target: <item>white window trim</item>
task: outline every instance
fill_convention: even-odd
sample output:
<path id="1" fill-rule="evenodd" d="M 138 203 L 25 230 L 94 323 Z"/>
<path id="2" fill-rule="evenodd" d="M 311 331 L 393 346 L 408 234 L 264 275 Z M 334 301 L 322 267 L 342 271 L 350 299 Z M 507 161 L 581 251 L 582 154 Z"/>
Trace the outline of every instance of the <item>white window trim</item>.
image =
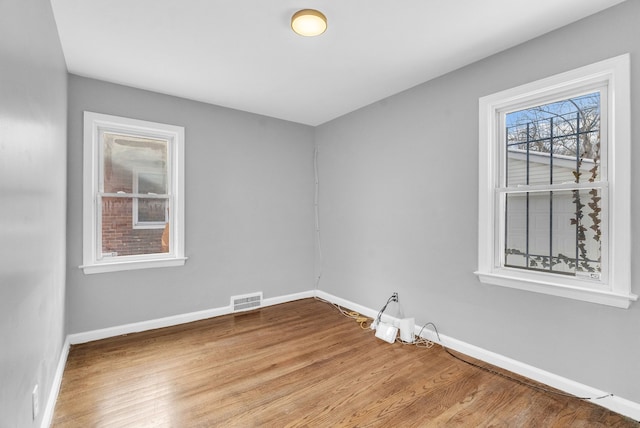
<path id="1" fill-rule="evenodd" d="M 87 274 L 139 269 L 175 266 L 181 266 L 185 264 L 184 247 L 184 132 L 183 127 L 85 111 L 84 115 L 83 216 L 83 264 L 79 267 Z M 133 134 L 166 139 L 171 142 L 169 161 L 173 177 L 168 190 L 172 193 L 170 237 L 171 249 L 169 253 L 129 256 L 98 259 L 98 249 L 101 237 L 98 227 L 99 204 L 97 203 L 100 173 L 100 148 L 99 135 L 101 130 L 112 130 L 118 132 L 129 132 Z"/>
<path id="2" fill-rule="evenodd" d="M 475 273 L 482 283 L 491 284 L 623 308 L 628 308 L 631 301 L 637 300 L 638 296 L 631 293 L 630 226 L 630 128 L 630 56 L 626 54 L 481 98 L 479 99 L 479 224 L 478 269 Z M 501 267 L 498 258 L 498 219 L 495 210 L 499 209 L 495 190 L 498 185 L 500 164 L 499 159 L 500 149 L 497 139 L 500 132 L 497 119 L 499 112 L 506 108 L 556 94 L 602 83 L 608 85 L 607 109 L 609 113 L 607 134 L 608 210 L 605 217 L 608 221 L 608 249 L 608 254 L 602 257 L 610 263 L 601 282 L 604 286 L 595 286 L 593 281 L 586 279 Z"/>

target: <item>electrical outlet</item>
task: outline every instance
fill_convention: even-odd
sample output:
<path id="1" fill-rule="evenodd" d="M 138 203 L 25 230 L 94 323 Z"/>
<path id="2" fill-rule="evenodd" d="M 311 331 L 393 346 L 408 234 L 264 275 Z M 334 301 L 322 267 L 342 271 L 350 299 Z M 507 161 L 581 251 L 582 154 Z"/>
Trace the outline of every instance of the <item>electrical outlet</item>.
<path id="1" fill-rule="evenodd" d="M 39 413 L 39 391 L 38 384 L 36 384 L 33 389 L 32 394 L 32 409 L 33 419 L 35 420 L 37 417 Z"/>

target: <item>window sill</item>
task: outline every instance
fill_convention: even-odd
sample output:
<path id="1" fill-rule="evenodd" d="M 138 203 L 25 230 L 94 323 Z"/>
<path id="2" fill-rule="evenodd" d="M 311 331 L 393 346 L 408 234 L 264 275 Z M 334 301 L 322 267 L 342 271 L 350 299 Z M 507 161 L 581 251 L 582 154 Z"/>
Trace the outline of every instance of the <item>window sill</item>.
<path id="1" fill-rule="evenodd" d="M 549 282 L 539 281 L 535 281 L 502 274 L 482 272 L 478 271 L 474 272 L 482 283 L 496 285 L 561 297 L 627 309 L 630 303 L 637 300 L 639 296 L 632 294 L 623 294 L 610 291 L 585 288 Z"/>
<path id="2" fill-rule="evenodd" d="M 183 266 L 188 258 L 184 257 L 179 257 L 177 258 L 166 259 L 148 260 L 122 261 L 96 264 L 79 266 L 79 268 L 83 270 L 84 274 L 90 274 L 111 272 L 132 270 L 152 268 L 173 267 Z"/>

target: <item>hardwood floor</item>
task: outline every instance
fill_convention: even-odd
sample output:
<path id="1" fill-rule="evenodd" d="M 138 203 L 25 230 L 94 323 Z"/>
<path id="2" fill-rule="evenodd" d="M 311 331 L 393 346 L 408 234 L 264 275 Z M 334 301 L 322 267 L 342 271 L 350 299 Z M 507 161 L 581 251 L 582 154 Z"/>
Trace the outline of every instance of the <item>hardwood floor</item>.
<path id="1" fill-rule="evenodd" d="M 427 349 L 397 343 L 392 345 L 375 338 L 372 331 L 361 329 L 358 323 L 341 315 L 333 306 L 313 299 L 306 299 L 239 314 L 234 314 L 168 328 L 134 334 L 71 346 L 53 419 L 53 427 L 299 427 L 440 427 L 461 426 L 486 427 L 636 427 L 640 424 L 588 402 L 538 391 L 456 360 L 438 346 Z"/>

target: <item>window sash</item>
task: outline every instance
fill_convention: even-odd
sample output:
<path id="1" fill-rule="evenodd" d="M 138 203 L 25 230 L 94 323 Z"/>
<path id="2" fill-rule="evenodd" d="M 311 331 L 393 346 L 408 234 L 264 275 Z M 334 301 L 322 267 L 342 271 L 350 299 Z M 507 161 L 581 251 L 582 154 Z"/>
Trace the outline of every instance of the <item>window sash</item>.
<path id="1" fill-rule="evenodd" d="M 521 193 L 528 194 L 593 189 L 598 189 L 600 194 L 601 217 L 606 217 L 608 204 L 607 158 L 608 102 L 607 96 L 609 88 L 607 82 L 597 82 L 530 99 L 525 102 L 509 105 L 495 111 L 498 131 L 495 135 L 495 141 L 489 142 L 499 148 L 496 153 L 499 158 L 499 170 L 494 191 L 496 225 L 495 229 L 494 262 L 496 267 L 500 269 L 511 269 L 529 272 L 535 270 L 543 275 L 558 276 L 581 276 L 577 269 L 575 274 L 569 274 L 551 271 L 533 269 L 528 266 L 519 267 L 506 265 L 507 206 L 506 201 L 508 195 Z M 507 185 L 508 152 L 506 117 L 508 113 L 530 109 L 598 92 L 600 99 L 600 122 L 599 126 L 600 138 L 600 144 L 599 179 L 594 181 L 566 182 L 555 184 L 526 184 Z M 608 230 L 605 222 L 601 219 L 601 226 L 602 232 L 600 244 L 601 250 L 600 275 L 596 278 L 587 278 L 598 287 L 607 289 L 608 266 L 607 253 Z M 552 181 L 553 171 L 550 166 L 549 171 L 549 183 Z M 527 234 L 526 241 L 531 238 Z M 579 144 L 576 151 L 580 152 Z M 554 213 L 549 211 L 550 216 Z M 548 139 L 552 141 L 551 135 Z M 553 233 L 550 228 L 549 233 Z"/>
<path id="2" fill-rule="evenodd" d="M 608 147 L 609 123 L 610 119 L 608 94 L 610 89 L 608 83 L 599 82 L 589 84 L 572 89 L 568 89 L 559 93 L 538 97 L 525 103 L 521 103 L 504 107 L 495 111 L 497 124 L 497 131 L 495 135 L 496 140 L 495 143 L 498 148 L 497 154 L 499 158 L 498 178 L 496 188 L 519 188 L 524 185 L 519 185 L 511 186 L 507 185 L 507 161 L 508 151 L 505 142 L 507 138 L 506 131 L 506 117 L 509 113 L 574 98 L 591 93 L 598 92 L 600 96 L 600 123 L 599 127 L 600 135 L 600 160 L 598 165 L 599 169 L 599 179 L 593 182 L 608 182 Z"/>
<path id="3" fill-rule="evenodd" d="M 608 278 L 609 261 L 608 256 L 609 252 L 608 241 L 609 232 L 608 223 L 608 211 L 605 207 L 609 205 L 608 183 L 599 182 L 595 183 L 580 183 L 544 186 L 532 186 L 528 189 L 495 189 L 496 232 L 493 257 L 496 269 L 509 269 L 520 270 L 524 272 L 536 271 L 543 275 L 547 275 L 559 277 L 574 277 L 589 280 L 587 287 L 597 287 L 604 290 L 609 289 Z M 525 267 L 518 267 L 507 265 L 506 260 L 507 240 L 507 224 L 506 203 L 507 195 L 533 193 L 547 194 L 551 192 L 579 190 L 586 190 L 597 189 L 599 193 L 601 210 L 600 215 L 600 221 L 601 235 L 599 243 L 600 247 L 600 273 L 598 277 L 583 274 L 578 270 L 574 273 L 563 273 Z M 548 233 L 553 233 L 551 229 Z M 549 215 L 553 214 L 552 210 Z"/>
<path id="4" fill-rule="evenodd" d="M 173 199 L 171 193 L 159 195 L 137 193 L 139 176 L 140 173 L 156 172 L 149 169 L 132 169 L 133 184 L 133 192 L 122 191 L 114 192 L 105 192 L 105 134 L 114 134 L 124 138 L 157 140 L 166 143 L 166 168 L 162 173 L 166 175 L 166 187 L 168 191 L 173 188 L 172 164 L 171 159 L 174 143 L 173 137 L 147 131 L 132 132 L 124 127 L 109 127 L 103 126 L 98 128 L 98 163 L 100 167 L 98 171 L 98 179 L 99 183 L 96 201 L 97 202 L 96 231 L 97 236 L 96 245 L 96 260 L 104 260 L 105 254 L 110 260 L 125 259 L 137 259 L 149 256 L 155 258 L 171 258 L 174 254 L 174 239 L 169 239 L 169 249 L 168 253 L 154 252 L 132 255 L 110 255 L 114 253 L 103 253 L 103 222 L 102 201 L 104 197 L 132 199 L 131 214 L 132 230 L 141 229 L 163 229 L 168 222 L 171 231 L 175 226 L 171 215 L 167 216 L 165 211 L 165 222 L 138 222 L 138 199 L 150 198 L 157 199 L 167 199 L 169 203 L 169 211 L 172 211 L 171 207 Z"/>

